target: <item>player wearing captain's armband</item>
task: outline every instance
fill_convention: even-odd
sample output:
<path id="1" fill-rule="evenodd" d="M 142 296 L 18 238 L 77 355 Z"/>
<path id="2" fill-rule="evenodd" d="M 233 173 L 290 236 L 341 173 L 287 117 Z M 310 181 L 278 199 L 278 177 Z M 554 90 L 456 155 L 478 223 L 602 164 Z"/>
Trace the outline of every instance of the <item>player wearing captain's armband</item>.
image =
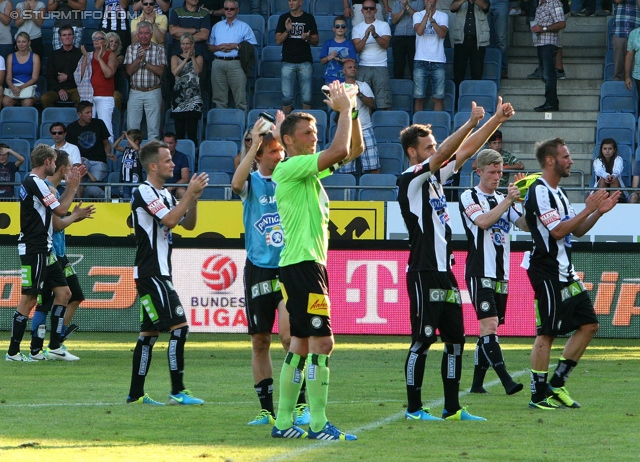
<path id="1" fill-rule="evenodd" d="M 537 334 L 531 355 L 531 400 L 528 407 L 543 410 L 553 410 L 559 407 L 579 408 L 580 404 L 572 399 L 564 385 L 598 329 L 598 323 L 592 302 L 582 282 L 576 273 L 571 261 L 572 235 L 580 237 L 587 233 L 603 215 L 614 207 L 620 196 L 620 191 L 610 194 L 604 190 L 597 191 L 585 198 L 585 209 L 576 214 L 565 193 L 559 186 L 561 179 L 569 176 L 573 162 L 563 139 L 557 138 L 542 142 L 536 149 L 536 157 L 542 168 L 542 175 L 529 188 L 525 201 L 525 217 L 535 244 L 529 260 L 523 262 L 535 293 Z M 552 344 L 557 336 L 574 332 L 567 341 L 552 377 L 547 383 L 548 369 Z"/>

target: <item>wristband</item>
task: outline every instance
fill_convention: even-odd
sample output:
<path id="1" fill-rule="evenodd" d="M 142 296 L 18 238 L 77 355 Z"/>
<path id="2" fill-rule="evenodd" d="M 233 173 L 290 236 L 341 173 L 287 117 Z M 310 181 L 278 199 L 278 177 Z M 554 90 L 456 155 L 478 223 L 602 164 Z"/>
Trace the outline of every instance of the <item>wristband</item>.
<path id="1" fill-rule="evenodd" d="M 356 109 L 352 109 L 351 116 L 352 120 L 356 120 L 358 117 L 359 111 Z"/>

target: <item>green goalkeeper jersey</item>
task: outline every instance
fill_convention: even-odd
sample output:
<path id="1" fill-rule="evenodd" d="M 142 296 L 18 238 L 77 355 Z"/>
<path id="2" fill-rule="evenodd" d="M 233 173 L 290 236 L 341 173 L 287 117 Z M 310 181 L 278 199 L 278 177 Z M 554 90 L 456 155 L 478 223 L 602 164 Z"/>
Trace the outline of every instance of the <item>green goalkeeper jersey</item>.
<path id="1" fill-rule="evenodd" d="M 299 155 L 284 160 L 278 164 L 272 175 L 273 180 L 277 185 L 275 194 L 285 239 L 285 244 L 281 254 L 279 266 L 286 266 L 306 261 L 313 261 L 326 266 L 328 245 L 329 199 L 319 179 L 318 170 L 318 158 L 320 153 L 307 155 Z"/>

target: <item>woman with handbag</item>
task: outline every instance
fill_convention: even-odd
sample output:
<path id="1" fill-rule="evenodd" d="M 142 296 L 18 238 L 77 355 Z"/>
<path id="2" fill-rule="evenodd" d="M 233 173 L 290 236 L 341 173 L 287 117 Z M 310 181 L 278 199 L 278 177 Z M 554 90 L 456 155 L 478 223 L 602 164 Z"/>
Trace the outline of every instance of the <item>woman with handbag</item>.
<path id="1" fill-rule="evenodd" d="M 81 49 L 83 56 L 79 63 L 81 81 L 89 79 L 92 92 L 90 99 L 83 96 L 85 85 L 77 87 L 82 100 L 93 101 L 93 117 L 103 120 L 110 134 L 110 140 L 111 144 L 114 138 L 112 124 L 112 119 L 115 102 L 114 96 L 115 88 L 115 76 L 118 65 L 116 55 L 110 51 L 106 38 L 106 33 L 102 31 L 97 31 L 92 34 L 92 39 L 95 51 L 90 54 L 82 44 Z M 77 68 L 74 77 L 78 72 Z"/>
<path id="2" fill-rule="evenodd" d="M 40 57 L 30 50 L 30 36 L 25 32 L 20 32 L 16 38 L 16 45 L 17 51 L 7 56 L 5 80 L 8 88 L 5 88 L 2 103 L 4 107 L 17 105 L 28 106 L 34 106 L 39 98 L 36 86 L 40 72 Z"/>

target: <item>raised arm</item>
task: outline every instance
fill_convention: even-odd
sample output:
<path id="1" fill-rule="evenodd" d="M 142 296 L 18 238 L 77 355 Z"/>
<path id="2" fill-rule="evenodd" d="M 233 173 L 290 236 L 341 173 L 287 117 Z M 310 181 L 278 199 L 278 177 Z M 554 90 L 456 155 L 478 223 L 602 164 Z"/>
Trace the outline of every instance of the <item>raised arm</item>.
<path id="1" fill-rule="evenodd" d="M 334 165 L 342 162 L 348 157 L 352 131 L 351 106 L 351 101 L 344 88 L 344 85 L 338 81 L 333 81 L 329 86 L 330 94 L 330 98 L 325 101 L 333 110 L 340 113 L 338 121 L 335 135 L 331 144 L 327 149 L 322 151 L 318 158 L 318 171 L 322 171 Z"/>

